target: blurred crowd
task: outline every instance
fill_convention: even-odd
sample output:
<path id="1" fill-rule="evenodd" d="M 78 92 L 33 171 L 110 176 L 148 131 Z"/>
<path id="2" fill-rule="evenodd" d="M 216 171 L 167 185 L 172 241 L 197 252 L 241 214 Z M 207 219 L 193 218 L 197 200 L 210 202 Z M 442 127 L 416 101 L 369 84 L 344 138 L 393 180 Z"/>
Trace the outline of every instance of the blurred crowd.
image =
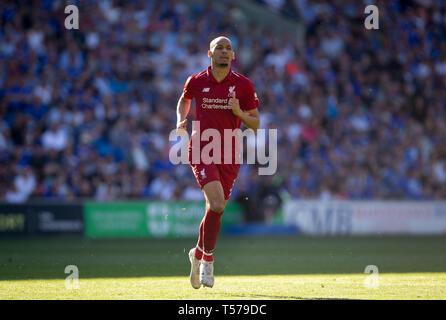
<path id="1" fill-rule="evenodd" d="M 262 1 L 268 10 L 285 11 L 282 6 L 292 7 L 295 14 L 287 16 L 305 24 L 305 44 L 299 44 L 294 37 L 262 31 L 256 24 L 248 23 L 244 12 L 233 6 L 222 11 L 209 1 L 193 4 L 176 1 L 73 1 L 79 8 L 79 30 L 65 30 L 64 2 L 47 0 L 19 1 L 5 0 L 0 7 L 0 200 L 20 202 L 35 198 L 62 200 L 88 198 L 101 201 L 120 199 L 202 200 L 203 196 L 188 165 L 172 165 L 169 160 L 169 134 L 176 124 L 176 105 L 187 77 L 209 66 L 207 51 L 210 39 L 220 35 L 230 36 L 236 53 L 234 69 L 249 77 L 254 84 L 260 101 L 261 128 L 278 128 L 278 170 L 274 176 L 259 176 L 255 165 L 243 165 L 233 191 L 234 198 L 259 194 L 259 187 L 303 199 L 446 199 L 446 7 L 442 1 L 376 1 L 379 11 L 379 30 L 366 30 L 364 8 L 370 1 L 316 1 L 305 0 L 283 1 Z"/>

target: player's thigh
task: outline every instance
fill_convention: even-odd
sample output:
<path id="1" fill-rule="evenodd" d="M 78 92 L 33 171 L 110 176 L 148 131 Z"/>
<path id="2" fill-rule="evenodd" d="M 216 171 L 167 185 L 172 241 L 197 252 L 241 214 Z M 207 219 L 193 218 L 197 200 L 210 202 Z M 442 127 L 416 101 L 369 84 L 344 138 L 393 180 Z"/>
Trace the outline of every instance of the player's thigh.
<path id="1" fill-rule="evenodd" d="M 206 164 L 201 163 L 197 164 L 191 164 L 192 171 L 201 190 L 203 190 L 204 186 L 208 183 L 212 181 L 216 181 L 220 180 L 220 173 L 218 169 L 215 164 L 211 163 L 212 164 Z"/>
<path id="2" fill-rule="evenodd" d="M 204 194 L 206 200 L 206 204 L 207 208 L 213 211 L 220 212 L 224 210 L 225 204 L 224 189 L 220 181 L 221 177 L 220 172 L 215 164 L 211 163 L 211 164 L 198 163 L 200 164 L 191 164 L 192 169 L 195 177 L 200 187 Z"/>
<path id="3" fill-rule="evenodd" d="M 227 201 L 225 200 L 223 186 L 219 180 L 215 180 L 207 183 L 203 186 L 202 190 L 205 196 L 206 200 L 206 204 L 209 209 L 216 212 L 223 212 Z"/>
<path id="4" fill-rule="evenodd" d="M 220 177 L 220 181 L 222 185 L 223 189 L 225 201 L 229 199 L 235 182 L 238 176 L 239 171 L 240 169 L 240 165 L 239 165 L 220 164 L 222 165 L 217 165 L 218 170 L 219 168 Z"/>

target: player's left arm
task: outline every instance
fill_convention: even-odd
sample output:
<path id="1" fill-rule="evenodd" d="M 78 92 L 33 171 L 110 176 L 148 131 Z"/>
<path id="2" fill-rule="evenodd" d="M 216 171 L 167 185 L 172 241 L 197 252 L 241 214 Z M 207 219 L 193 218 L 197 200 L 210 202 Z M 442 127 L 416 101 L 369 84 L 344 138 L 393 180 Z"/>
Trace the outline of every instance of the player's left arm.
<path id="1" fill-rule="evenodd" d="M 229 99 L 228 104 L 231 108 L 234 115 L 240 118 L 243 123 L 244 123 L 246 127 L 251 129 L 255 132 L 259 129 L 260 125 L 260 119 L 259 115 L 258 108 L 251 109 L 246 111 L 241 110 L 239 99 L 236 98 L 236 94 L 234 90 L 231 98 Z"/>

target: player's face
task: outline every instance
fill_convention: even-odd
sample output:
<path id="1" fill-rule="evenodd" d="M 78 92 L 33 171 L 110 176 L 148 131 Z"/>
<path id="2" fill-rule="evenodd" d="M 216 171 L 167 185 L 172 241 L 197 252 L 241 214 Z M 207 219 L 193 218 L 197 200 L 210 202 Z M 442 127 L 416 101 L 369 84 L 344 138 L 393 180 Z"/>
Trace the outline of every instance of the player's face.
<path id="1" fill-rule="evenodd" d="M 234 60 L 235 56 L 231 43 L 227 40 L 223 39 L 218 42 L 215 45 L 209 52 L 208 55 L 217 66 L 226 67 L 231 65 L 231 61 Z"/>

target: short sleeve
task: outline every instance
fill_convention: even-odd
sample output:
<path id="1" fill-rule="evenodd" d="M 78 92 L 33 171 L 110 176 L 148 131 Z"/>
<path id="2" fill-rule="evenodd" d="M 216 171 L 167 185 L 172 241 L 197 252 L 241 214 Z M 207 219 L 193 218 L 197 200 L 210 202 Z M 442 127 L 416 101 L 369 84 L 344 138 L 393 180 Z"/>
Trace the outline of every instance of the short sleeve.
<path id="1" fill-rule="evenodd" d="M 248 80 L 245 89 L 245 93 L 241 106 L 241 110 L 246 111 L 251 110 L 259 107 L 259 100 L 256 92 L 254 86 L 251 81 Z"/>
<path id="2" fill-rule="evenodd" d="M 192 88 L 192 76 L 189 76 L 184 86 L 183 93 L 183 97 L 187 99 L 193 99 L 194 97 L 193 91 Z"/>

